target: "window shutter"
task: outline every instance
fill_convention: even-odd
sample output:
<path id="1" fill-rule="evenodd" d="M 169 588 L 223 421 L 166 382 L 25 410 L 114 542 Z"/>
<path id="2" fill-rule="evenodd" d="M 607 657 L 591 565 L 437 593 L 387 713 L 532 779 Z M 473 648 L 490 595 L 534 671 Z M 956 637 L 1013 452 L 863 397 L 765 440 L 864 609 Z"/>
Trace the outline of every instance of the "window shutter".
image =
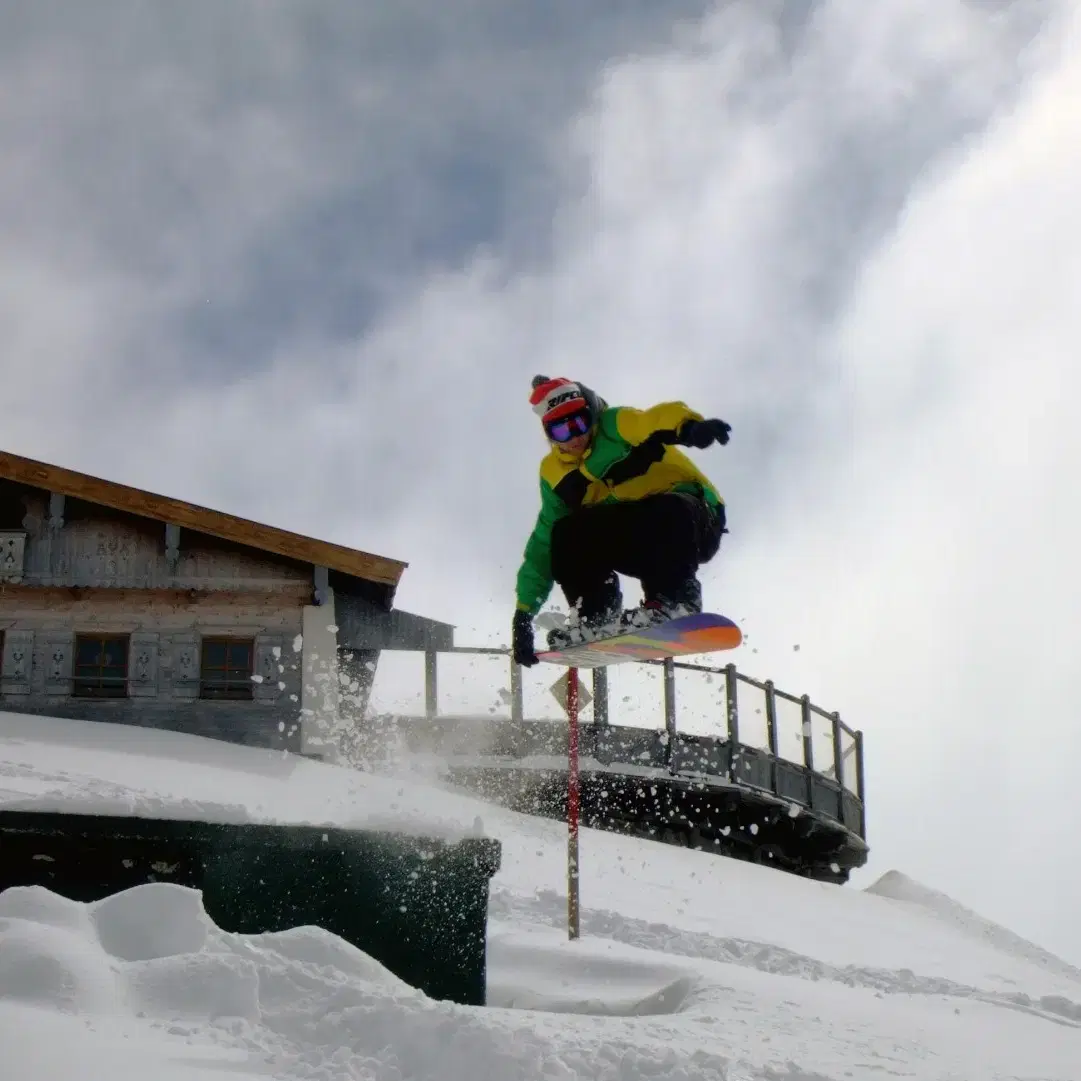
<path id="1" fill-rule="evenodd" d="M 158 656 L 160 636 L 157 632 L 138 631 L 131 634 L 129 648 L 129 694 L 134 697 L 147 697 L 156 696 L 158 692 Z"/>
<path id="2" fill-rule="evenodd" d="M 23 531 L 0 531 L 0 582 L 20 583 L 23 579 L 26 540 L 27 534 Z"/>
<path id="3" fill-rule="evenodd" d="M 253 690 L 253 700 L 271 702 L 276 701 L 281 693 L 280 682 L 282 677 L 279 671 L 284 644 L 284 636 L 264 634 L 256 636 L 253 663 Z"/>
<path id="4" fill-rule="evenodd" d="M 171 656 L 172 664 L 172 682 L 173 696 L 192 701 L 198 697 L 200 682 L 200 647 L 198 635 L 193 632 L 181 632 L 173 635 Z"/>
<path id="5" fill-rule="evenodd" d="M 72 683 L 74 644 L 74 632 L 50 631 L 44 633 L 42 642 L 45 670 L 45 694 L 53 696 L 64 696 L 71 695 L 73 687 Z"/>
<path id="6" fill-rule="evenodd" d="M 3 657 L 0 666 L 0 689 L 4 694 L 17 695 L 29 695 L 31 691 L 32 664 L 34 644 L 34 632 L 30 630 L 6 630 L 3 636 Z"/>

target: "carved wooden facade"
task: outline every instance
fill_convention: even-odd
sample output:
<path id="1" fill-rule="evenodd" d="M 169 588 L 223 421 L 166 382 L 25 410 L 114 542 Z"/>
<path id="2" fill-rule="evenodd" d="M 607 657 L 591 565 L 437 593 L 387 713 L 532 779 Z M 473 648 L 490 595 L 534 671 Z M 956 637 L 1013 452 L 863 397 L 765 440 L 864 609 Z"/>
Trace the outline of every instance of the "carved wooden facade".
<path id="1" fill-rule="evenodd" d="M 317 725 L 333 724 L 334 698 L 312 688 L 319 679 L 305 650 L 304 628 L 330 635 L 331 649 L 342 647 L 333 615 L 336 586 L 349 613 L 363 612 L 368 626 L 377 628 L 391 616 L 393 592 L 404 563 L 333 546 L 0 452 L 0 710 L 148 725 L 268 747 L 306 750 L 306 739 Z M 162 510 L 174 509 L 183 524 L 150 516 Z M 368 579 L 356 573 L 357 568 L 372 568 Z M 304 555 L 326 560 L 325 564 L 306 561 Z"/>

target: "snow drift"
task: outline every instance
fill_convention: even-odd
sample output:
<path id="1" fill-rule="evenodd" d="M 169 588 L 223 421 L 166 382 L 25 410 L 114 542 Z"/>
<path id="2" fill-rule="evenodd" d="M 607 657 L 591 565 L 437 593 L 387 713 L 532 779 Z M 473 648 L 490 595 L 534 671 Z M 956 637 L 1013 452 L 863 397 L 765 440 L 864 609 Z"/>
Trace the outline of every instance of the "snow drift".
<path id="1" fill-rule="evenodd" d="M 728 859 L 588 829 L 582 836 L 582 940 L 566 941 L 565 828 L 556 822 L 522 816 L 413 779 L 382 777 L 192 737 L 113 726 L 0 714 L 0 808 L 122 809 L 123 813 L 241 815 L 251 820 L 317 823 L 420 822 L 456 833 L 482 830 L 503 843 L 503 863 L 491 886 L 487 1009 L 432 1001 L 341 940 L 313 927 L 254 937 L 228 934 L 208 920 L 196 891 L 154 883 L 84 906 L 40 889 L 12 889 L 0 896 L 0 1034 L 4 1081 L 113 1081 L 130 1075 L 164 1081 L 215 1081 L 240 1074 L 325 1081 L 451 1081 L 588 1078 L 603 1081 L 839 1081 L 843 1078 L 1078 1080 L 1081 1057 L 1081 975 L 1069 965 L 893 871 L 865 892 L 814 882 Z"/>

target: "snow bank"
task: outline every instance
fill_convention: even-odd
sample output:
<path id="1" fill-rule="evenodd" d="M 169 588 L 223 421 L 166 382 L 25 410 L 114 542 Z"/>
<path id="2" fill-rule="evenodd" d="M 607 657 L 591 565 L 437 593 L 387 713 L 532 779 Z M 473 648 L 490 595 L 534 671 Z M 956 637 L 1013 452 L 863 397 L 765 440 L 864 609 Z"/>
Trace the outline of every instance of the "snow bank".
<path id="1" fill-rule="evenodd" d="M 157 1039 L 156 1053 L 180 1071 L 176 1043 L 192 1040 L 204 1054 L 196 1062 L 186 1055 L 187 1078 L 214 1076 L 224 1069 L 211 1052 L 241 1054 L 245 1072 L 322 1080 L 410 1078 L 457 1081 L 493 1076 L 510 1081 L 586 1077 L 625 1081 L 662 1076 L 678 1081 L 724 1078 L 724 1059 L 703 1051 L 679 1052 L 646 1039 L 608 1048 L 601 1027 L 557 1036 L 554 1025 L 537 1026 L 525 1014 L 472 1010 L 430 1000 L 401 982 L 378 963 L 333 936 L 312 927 L 269 935 L 241 936 L 221 932 L 204 913 L 198 892 L 165 883 L 139 887 L 88 906 L 68 901 L 40 888 L 17 888 L 0 895 L 0 1032 L 7 1035 L 21 1065 L 11 1081 L 87 1078 L 88 1063 L 81 1053 L 104 1041 L 109 1044 L 105 1077 L 131 1076 L 129 1059 L 137 1063 L 151 1041 Z M 57 1019 L 42 1014 L 73 1016 L 91 1024 L 65 1031 Z M 52 1041 L 63 1030 L 69 1053 L 59 1055 Z M 48 1039 L 50 1046 L 37 1046 L 26 1032 Z M 141 1076 L 172 1076 L 154 1067 Z M 135 1051 L 121 1047 L 135 1035 Z"/>
<path id="2" fill-rule="evenodd" d="M 152 1077 L 157 1081 L 221 1081 L 238 1073 L 315 1081 L 534 1081 L 646 1081 L 825 1081 L 880 1076 L 926 1081 L 979 1078 L 1077 1081 L 1081 1056 L 1081 977 L 1069 966 L 895 872 L 865 892 L 802 879 L 734 860 L 588 829 L 581 834 L 582 940 L 566 941 L 566 829 L 558 822 L 525 816 L 413 779 L 382 777 L 194 737 L 114 726 L 0 715 L 0 806 L 124 809 L 124 813 L 235 815 L 243 820 L 337 825 L 418 822 L 456 834 L 483 829 L 503 844 L 502 867 L 491 883 L 488 1009 L 475 1009 L 429 1000 L 352 946 L 313 927 L 260 936 L 228 935 L 208 920 L 197 893 L 174 885 L 152 884 L 84 906 L 39 889 L 13 889 L 0 896 L 0 1076 L 9 1081 L 114 1081 L 121 1077 Z"/>
<path id="3" fill-rule="evenodd" d="M 6 1081 L 109 1081 L 129 1077 L 152 1077 L 157 1081 L 218 1081 L 238 1074 L 313 1081 L 517 1081 L 590 1079 L 594 1081 L 826 1081 L 881 1075 L 931 1081 L 968 1077 L 1076 1079 L 1081 1026 L 1039 1005 L 866 987 L 626 945 L 598 937 L 569 943 L 555 930 L 497 921 L 491 934 L 493 1007 L 479 1009 L 432 1001 L 344 942 L 313 927 L 255 937 L 226 934 L 208 920 L 196 891 L 155 883 L 84 906 L 35 887 L 11 889 L 0 896 L 0 1028 Z"/>
<path id="4" fill-rule="evenodd" d="M 906 987 L 929 990 L 956 985 L 994 993 L 1026 992 L 1081 1001 L 1081 980 L 1064 964 L 1054 968 L 980 937 L 961 933 L 957 927 L 920 907 L 854 889 L 804 879 L 752 864 L 596 830 L 581 831 L 580 874 L 583 933 L 652 950 L 754 966 L 773 973 L 854 982 L 883 989 Z M 491 911 L 497 919 L 563 928 L 566 924 L 566 828 L 558 822 L 520 817 L 518 822 L 492 810 L 485 813 L 485 828 L 502 843 L 502 866 L 492 881 Z"/>
<path id="5" fill-rule="evenodd" d="M 897 870 L 890 870 L 863 892 L 917 906 L 966 935 L 971 936 L 1004 953 L 1073 981 L 1081 982 L 1081 970 L 1063 961 L 1049 952 L 963 906 L 945 894 L 922 885 Z"/>
<path id="6" fill-rule="evenodd" d="M 492 882 L 492 911 L 543 926 L 565 927 L 566 827 L 558 822 L 517 814 L 415 777 L 379 776 L 289 755 L 181 734 L 123 726 L 0 713 L 0 806 L 202 819 L 401 829 L 449 838 L 486 833 L 502 842 L 502 865 Z M 633 945 L 739 961 L 755 957 L 774 971 L 877 980 L 873 973 L 909 971 L 922 987 L 944 980 L 996 993 L 1021 988 L 1074 1001 L 1081 996 L 1081 974 L 1016 938 L 973 932 L 978 916 L 960 916 L 940 899 L 915 905 L 914 885 L 888 876 L 867 893 L 803 879 L 745 863 L 594 830 L 583 830 L 581 840 L 581 887 L 584 925 L 589 932 Z"/>
<path id="7" fill-rule="evenodd" d="M 571 942 L 563 935 L 495 926 L 489 933 L 488 987 L 489 1005 L 570 1013 L 616 1016 L 640 1016 L 678 1013 L 701 981 L 694 965 L 645 951 L 633 951 L 604 939 Z"/>

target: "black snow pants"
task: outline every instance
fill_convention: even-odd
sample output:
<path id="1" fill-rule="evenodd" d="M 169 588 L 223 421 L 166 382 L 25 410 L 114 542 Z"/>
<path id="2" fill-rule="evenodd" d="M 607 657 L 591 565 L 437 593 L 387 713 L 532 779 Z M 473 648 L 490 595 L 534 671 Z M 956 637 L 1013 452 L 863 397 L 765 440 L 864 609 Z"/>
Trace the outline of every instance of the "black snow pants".
<path id="1" fill-rule="evenodd" d="M 640 580 L 645 601 L 658 597 L 679 598 L 696 579 L 697 568 L 717 555 L 725 527 L 724 505 L 715 510 L 701 498 L 687 493 L 669 492 L 626 503 L 600 504 L 579 509 L 556 523 L 551 539 L 551 563 L 553 576 L 571 605 L 578 605 L 581 619 L 603 618 L 623 604 L 617 574 Z"/>

